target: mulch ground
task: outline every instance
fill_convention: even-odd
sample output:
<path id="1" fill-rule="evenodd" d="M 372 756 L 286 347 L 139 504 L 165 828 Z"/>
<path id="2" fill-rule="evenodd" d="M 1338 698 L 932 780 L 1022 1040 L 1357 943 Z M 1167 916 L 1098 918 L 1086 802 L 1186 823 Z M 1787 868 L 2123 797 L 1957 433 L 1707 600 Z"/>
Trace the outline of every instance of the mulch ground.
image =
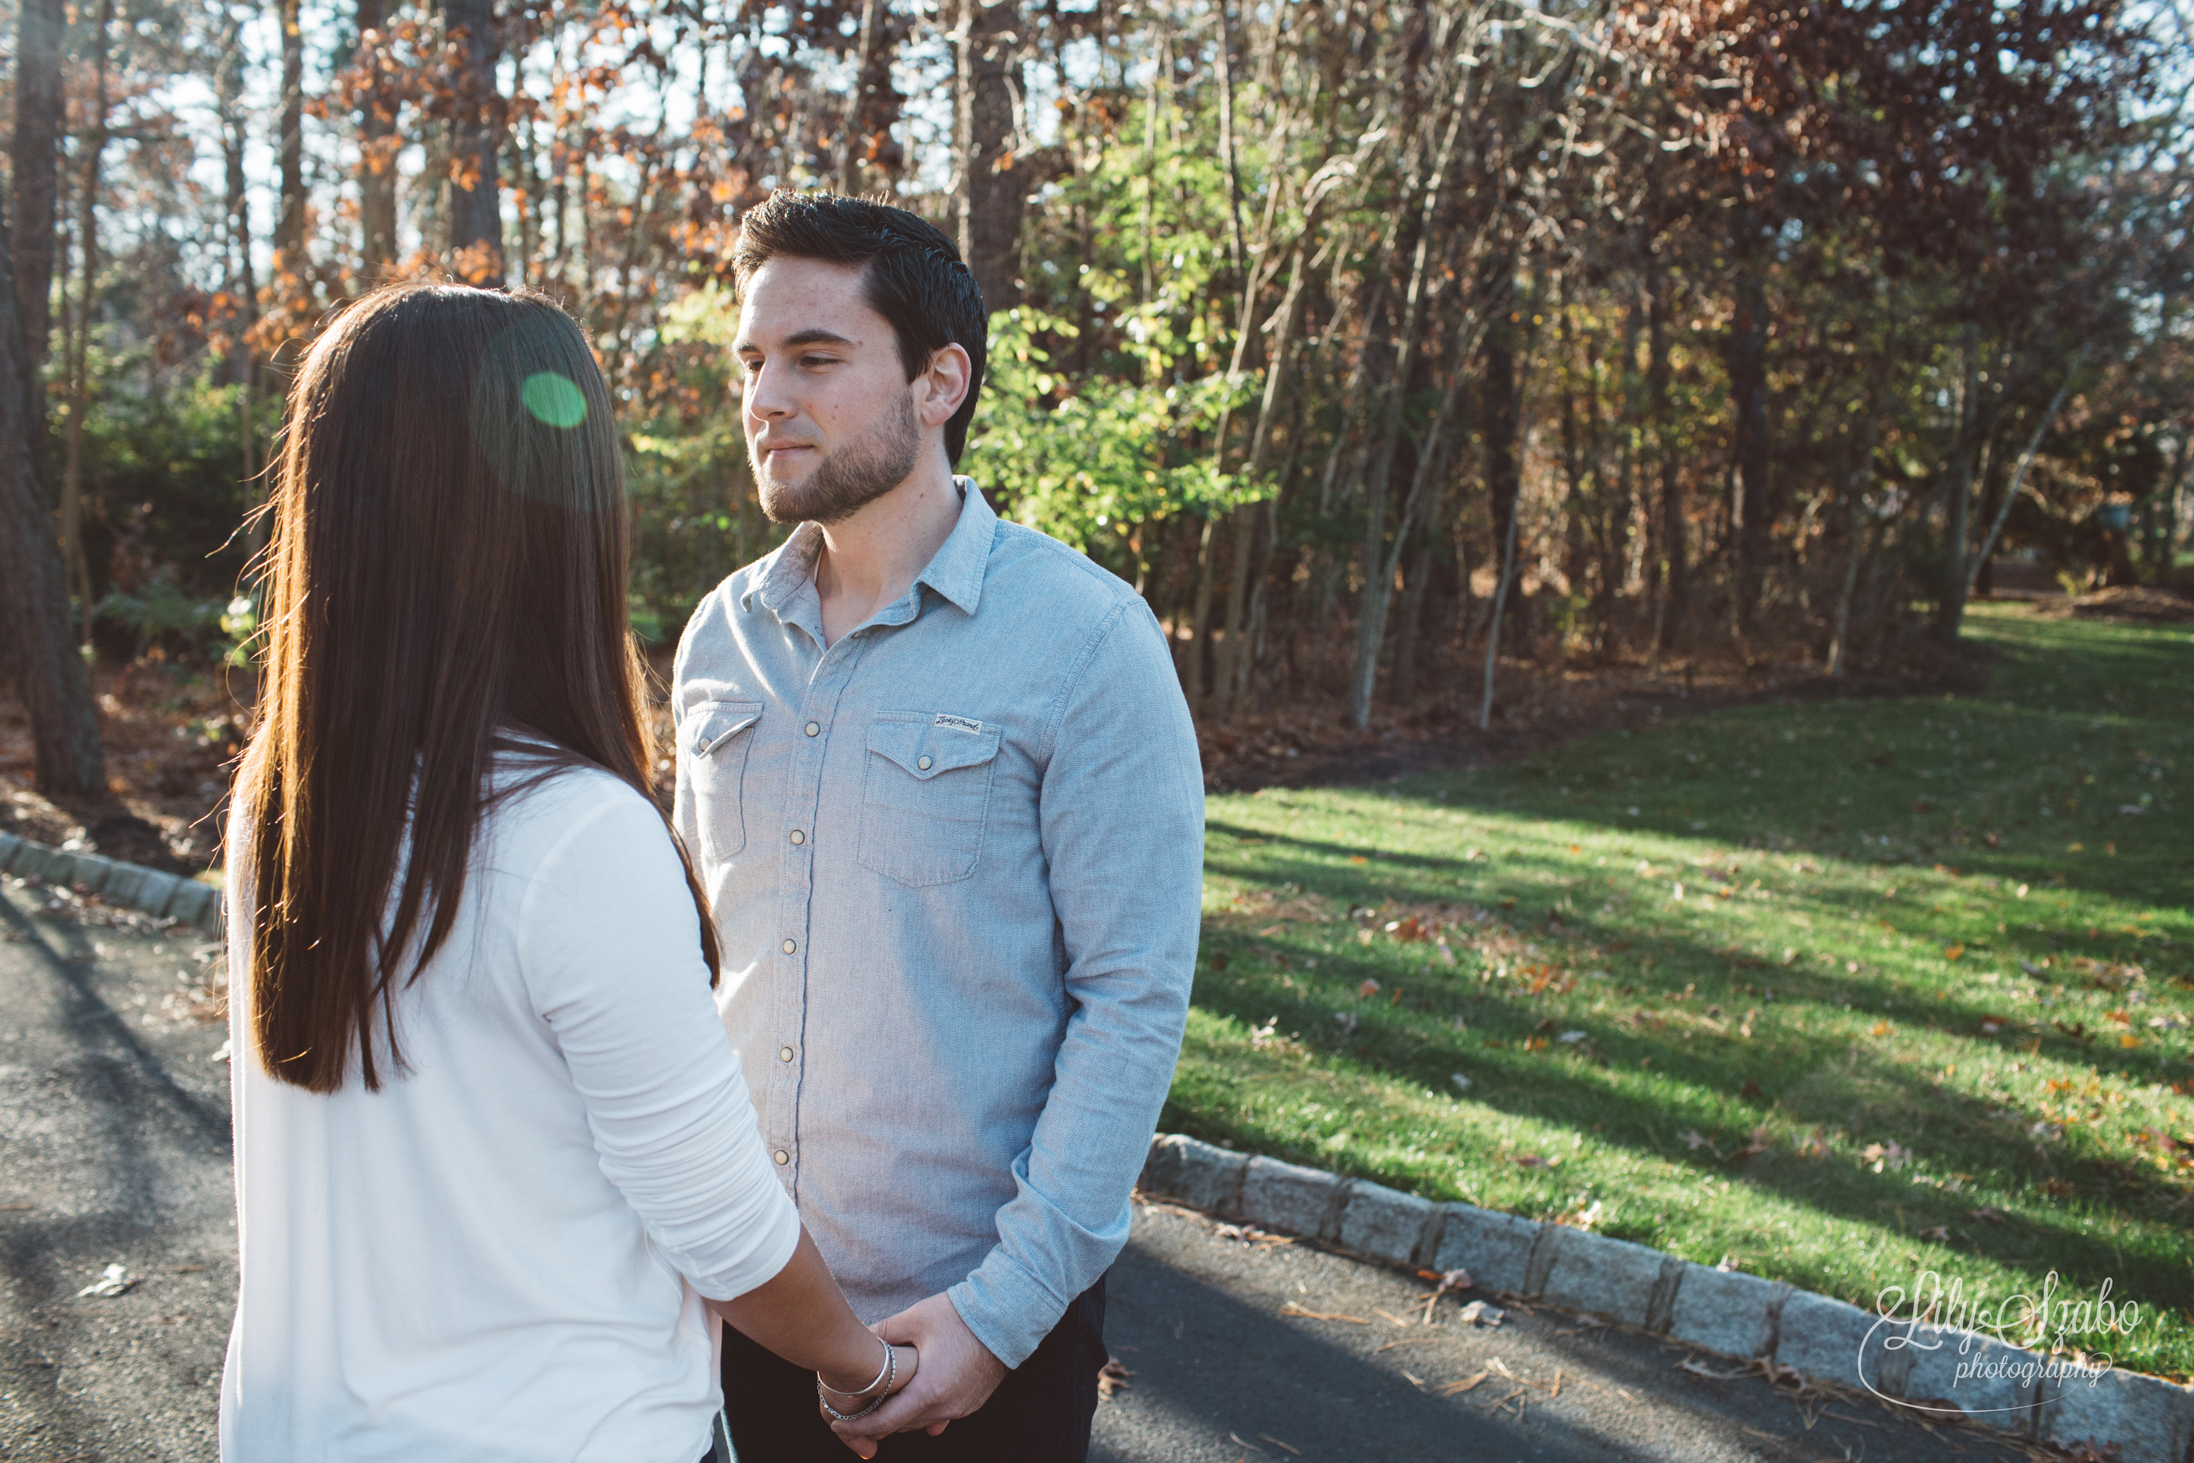
<path id="1" fill-rule="evenodd" d="M 2053 597 L 2035 602 L 2035 613 L 2048 618 L 2079 618 L 2150 624 L 2194 621 L 2194 597 L 2165 587 L 2130 586 L 2105 589 L 2073 597 Z"/>

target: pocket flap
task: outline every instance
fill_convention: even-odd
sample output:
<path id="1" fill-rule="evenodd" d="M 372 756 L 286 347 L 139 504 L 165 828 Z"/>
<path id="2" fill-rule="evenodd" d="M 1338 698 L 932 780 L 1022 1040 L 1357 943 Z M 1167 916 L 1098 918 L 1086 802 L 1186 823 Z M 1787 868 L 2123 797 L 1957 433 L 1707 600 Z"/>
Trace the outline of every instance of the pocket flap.
<path id="1" fill-rule="evenodd" d="M 934 717 L 928 713 L 885 713 L 870 724 L 866 744 L 869 750 L 886 758 L 917 780 L 928 780 L 940 773 L 985 764 L 995 757 L 1000 742 L 1002 727 L 955 716 Z"/>
<path id="2" fill-rule="evenodd" d="M 756 702 L 719 702 L 704 702 L 689 715 L 684 731 L 684 739 L 695 757 L 707 756 L 731 737 L 753 726 L 762 714 L 763 704 Z"/>

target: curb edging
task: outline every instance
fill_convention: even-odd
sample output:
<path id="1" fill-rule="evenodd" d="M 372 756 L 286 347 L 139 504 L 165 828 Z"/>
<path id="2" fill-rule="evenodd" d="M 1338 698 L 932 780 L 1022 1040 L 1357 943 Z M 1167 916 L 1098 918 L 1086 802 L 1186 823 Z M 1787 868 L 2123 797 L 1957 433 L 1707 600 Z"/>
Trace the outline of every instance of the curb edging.
<path id="1" fill-rule="evenodd" d="M 169 918 L 219 936 L 225 932 L 225 899 L 221 890 L 213 885 L 87 852 L 71 852 L 0 832 L 0 871 L 26 880 L 97 895 L 103 902 L 157 918 Z"/>
<path id="2" fill-rule="evenodd" d="M 1977 1333 L 1909 1323 L 1888 1326 L 1854 1305 L 1742 1272 L 1716 1270 L 1631 1242 L 1460 1203 L 1438 1204 L 1373 1183 L 1219 1147 L 1179 1134 L 1155 1135 L 1138 1187 L 1222 1217 L 1325 1242 L 1378 1262 L 1409 1269 L 1468 1270 L 1477 1288 L 1600 1315 L 1719 1355 L 1792 1367 L 1803 1377 L 1912 1402 L 1948 1405 L 1961 1380 L 1974 1407 L 1965 1418 L 2023 1438 L 2069 1448 L 2085 1444 L 2116 1448 L 2118 1463 L 2194 1463 L 2194 1391 L 2153 1376 L 2110 1369 L 2091 1382 L 2071 1380 L 2047 1397 L 2038 1373 L 2048 1359 Z M 1976 1361 L 1989 1367 L 1988 1376 L 1960 1372 Z"/>

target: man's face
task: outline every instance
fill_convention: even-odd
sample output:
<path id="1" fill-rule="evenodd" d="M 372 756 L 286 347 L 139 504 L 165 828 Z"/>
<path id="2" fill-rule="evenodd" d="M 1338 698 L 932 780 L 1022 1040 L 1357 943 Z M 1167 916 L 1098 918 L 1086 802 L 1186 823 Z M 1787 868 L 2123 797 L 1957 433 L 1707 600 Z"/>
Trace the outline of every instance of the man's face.
<path id="1" fill-rule="evenodd" d="M 773 521 L 837 522 L 901 484 L 914 472 L 925 433 L 914 399 L 922 381 L 908 383 L 890 323 L 863 300 L 861 267 L 782 257 L 769 260 L 746 282 L 735 350 L 745 372 L 743 424 L 761 506 Z"/>

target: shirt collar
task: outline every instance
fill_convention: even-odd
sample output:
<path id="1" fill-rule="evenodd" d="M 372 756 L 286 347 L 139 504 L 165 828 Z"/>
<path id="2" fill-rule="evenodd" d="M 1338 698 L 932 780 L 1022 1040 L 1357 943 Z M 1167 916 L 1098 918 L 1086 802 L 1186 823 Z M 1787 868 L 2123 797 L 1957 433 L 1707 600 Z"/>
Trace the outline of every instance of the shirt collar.
<path id="1" fill-rule="evenodd" d="M 975 614 L 979 601 L 998 519 L 973 479 L 957 476 L 953 479 L 964 500 L 953 531 L 914 582 L 914 588 L 927 585 L 967 615 Z M 821 528 L 813 522 L 802 522 L 772 556 L 755 584 L 741 599 L 749 608 L 756 599 L 781 619 L 811 579 L 814 564 L 821 547 Z"/>
<path id="2" fill-rule="evenodd" d="M 926 584 L 970 617 L 977 611 L 998 521 L 973 478 L 955 476 L 954 482 L 964 498 L 955 529 L 914 582 L 918 586 Z"/>

